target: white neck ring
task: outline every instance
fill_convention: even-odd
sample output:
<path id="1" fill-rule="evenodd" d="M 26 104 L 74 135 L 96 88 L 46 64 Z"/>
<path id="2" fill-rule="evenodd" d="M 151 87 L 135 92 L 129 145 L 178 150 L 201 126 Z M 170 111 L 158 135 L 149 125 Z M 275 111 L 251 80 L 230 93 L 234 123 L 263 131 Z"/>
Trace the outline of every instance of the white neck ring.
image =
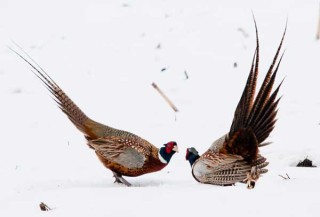
<path id="1" fill-rule="evenodd" d="M 160 161 L 165 164 L 169 163 L 161 156 L 160 152 L 158 152 L 158 156 Z"/>

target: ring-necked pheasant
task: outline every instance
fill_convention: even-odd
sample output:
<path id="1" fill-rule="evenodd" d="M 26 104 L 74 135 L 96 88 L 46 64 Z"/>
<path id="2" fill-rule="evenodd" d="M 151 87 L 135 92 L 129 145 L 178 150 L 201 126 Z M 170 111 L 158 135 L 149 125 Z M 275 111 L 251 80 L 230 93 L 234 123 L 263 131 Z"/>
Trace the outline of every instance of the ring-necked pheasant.
<path id="1" fill-rule="evenodd" d="M 254 20 L 256 31 L 256 49 L 252 63 L 251 69 L 244 90 L 237 106 L 229 133 L 216 140 L 205 153 L 200 156 L 195 148 L 188 148 L 186 154 L 186 160 L 188 160 L 192 168 L 192 175 L 198 182 L 203 183 L 219 185 L 232 185 L 238 182 L 247 182 L 249 188 L 253 188 L 260 175 L 269 171 L 265 168 L 268 164 L 265 157 L 259 155 L 259 148 L 271 143 L 263 143 L 267 138 L 274 128 L 276 121 L 277 108 L 280 98 L 277 99 L 277 94 L 282 83 L 272 92 L 272 89 L 282 57 L 282 55 L 277 65 L 274 69 L 282 45 L 286 30 L 284 32 L 281 41 L 274 58 L 257 95 L 254 99 L 259 66 L 259 43 L 257 26 Z"/>
<path id="2" fill-rule="evenodd" d="M 96 154 L 104 166 L 112 171 L 115 178 L 115 182 L 124 184 L 128 186 L 132 185 L 121 176 L 136 177 L 148 173 L 159 171 L 169 164 L 171 158 L 178 150 L 177 143 L 172 141 L 165 144 L 159 149 L 147 141 L 132 133 L 110 127 L 97 122 L 91 119 L 83 112 L 80 109 L 41 67 L 33 61 L 31 57 L 24 53 L 30 60 L 25 57 L 11 48 L 9 48 L 29 65 L 34 73 L 44 84 L 52 94 L 59 107 L 67 116 L 70 120 L 84 135 L 90 148 L 94 149 Z"/>

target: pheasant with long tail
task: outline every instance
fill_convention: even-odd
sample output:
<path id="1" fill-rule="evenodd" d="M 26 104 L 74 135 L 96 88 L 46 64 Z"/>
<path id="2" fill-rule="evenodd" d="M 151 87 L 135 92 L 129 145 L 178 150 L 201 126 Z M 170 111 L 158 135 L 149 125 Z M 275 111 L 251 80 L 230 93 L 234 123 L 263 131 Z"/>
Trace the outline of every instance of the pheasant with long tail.
<path id="1" fill-rule="evenodd" d="M 269 171 L 265 168 L 268 164 L 267 159 L 259 154 L 259 148 L 271 143 L 264 142 L 275 127 L 277 111 L 277 107 L 280 99 L 277 95 L 282 83 L 282 81 L 272 93 L 272 88 L 278 71 L 282 56 L 276 65 L 286 31 L 284 31 L 280 44 L 262 84 L 256 97 L 254 99 L 259 67 L 259 45 L 258 32 L 255 20 L 254 20 L 256 32 L 256 48 L 250 72 L 243 93 L 237 106 L 229 133 L 216 140 L 205 153 L 200 156 L 194 147 L 187 149 L 186 158 L 189 162 L 192 168 L 192 175 L 198 182 L 217 185 L 232 185 L 238 182 L 246 182 L 248 188 L 253 188 L 260 175 Z"/>
<path id="2" fill-rule="evenodd" d="M 115 178 L 115 182 L 131 186 L 129 182 L 122 177 L 125 176 L 134 177 L 153 172 L 159 171 L 168 165 L 172 156 L 178 151 L 177 143 L 173 141 L 167 143 L 159 149 L 147 141 L 132 133 L 110 127 L 97 122 L 89 118 L 67 95 L 49 75 L 24 52 L 24 55 L 21 54 L 11 48 L 9 48 L 29 65 L 34 73 L 44 84 L 52 94 L 59 107 L 67 116 L 70 120 L 84 135 L 87 141 L 88 146 L 95 151 L 96 154 L 104 166 L 112 171 Z"/>

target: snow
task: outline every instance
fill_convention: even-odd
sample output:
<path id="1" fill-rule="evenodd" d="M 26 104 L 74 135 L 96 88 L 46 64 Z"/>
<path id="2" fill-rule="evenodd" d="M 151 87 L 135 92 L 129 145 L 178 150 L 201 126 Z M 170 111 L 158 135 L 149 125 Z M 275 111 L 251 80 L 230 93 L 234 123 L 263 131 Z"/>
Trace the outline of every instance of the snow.
<path id="1" fill-rule="evenodd" d="M 320 118 L 319 81 L 319 66 L 320 42 L 315 40 L 319 11 L 319 1 L 307 0 L 256 1 L 252 0 L 237 1 L 135 0 L 90 0 L 76 1 L 2 0 L 0 4 L 0 97 L 1 101 L 0 114 L 1 149 L 0 154 L 0 216 L 56 216 L 192 216 L 318 216 L 320 168 L 296 168 L 295 164 L 307 157 L 320 167 L 320 151 L 318 138 Z M 213 141 L 228 131 L 249 70 L 255 47 L 254 25 L 251 10 L 257 19 L 261 48 L 260 83 L 267 70 L 282 36 L 287 18 L 288 28 L 284 46 L 286 51 L 278 74 L 277 85 L 285 78 L 284 83 L 280 91 L 281 99 L 276 127 L 268 140 L 274 143 L 261 149 L 261 153 L 269 159 L 269 172 L 258 181 L 255 189 L 249 191 L 242 183 L 232 187 L 222 187 L 199 184 L 191 176 L 189 163 L 185 159 L 185 149 L 194 145 L 202 154 Z M 175 155 L 168 166 L 160 172 L 126 179 L 135 186 L 129 188 L 113 183 L 112 173 L 102 166 L 92 151 L 85 144 L 84 138 L 57 107 L 46 90 L 25 64 L 5 46 L 16 42 L 42 66 L 88 116 L 100 122 L 138 134 L 159 147 L 168 141 L 176 140 L 181 153 Z M 151 82 L 156 83 L 174 103 L 180 111 L 175 113 L 152 87 Z M 42 201 L 53 209 L 48 212 L 41 212 L 39 206 Z M 287 174 L 291 177 L 287 180 L 280 177 Z"/>

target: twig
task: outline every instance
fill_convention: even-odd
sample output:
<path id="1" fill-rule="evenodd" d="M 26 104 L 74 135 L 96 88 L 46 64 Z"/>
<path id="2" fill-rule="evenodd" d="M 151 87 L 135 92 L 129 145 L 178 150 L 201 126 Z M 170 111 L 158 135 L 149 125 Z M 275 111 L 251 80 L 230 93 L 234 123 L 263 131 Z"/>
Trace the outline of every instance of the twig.
<path id="1" fill-rule="evenodd" d="M 244 38 L 248 38 L 249 37 L 248 33 L 242 28 L 240 26 L 237 30 L 242 33 L 242 34 Z"/>
<path id="2" fill-rule="evenodd" d="M 184 72 L 186 79 L 190 79 L 189 78 L 187 71 L 185 70 Z"/>
<path id="3" fill-rule="evenodd" d="M 286 176 L 288 177 L 285 177 L 281 175 L 278 175 L 281 177 L 286 180 L 290 179 L 289 175 L 286 173 Z"/>
<path id="4" fill-rule="evenodd" d="M 159 93 L 165 100 L 175 112 L 178 112 L 178 109 L 177 108 L 172 102 L 161 90 L 153 81 L 152 85 Z"/>
<path id="5" fill-rule="evenodd" d="M 281 175 L 278 175 L 281 177 L 286 180 L 287 178 Z"/>

